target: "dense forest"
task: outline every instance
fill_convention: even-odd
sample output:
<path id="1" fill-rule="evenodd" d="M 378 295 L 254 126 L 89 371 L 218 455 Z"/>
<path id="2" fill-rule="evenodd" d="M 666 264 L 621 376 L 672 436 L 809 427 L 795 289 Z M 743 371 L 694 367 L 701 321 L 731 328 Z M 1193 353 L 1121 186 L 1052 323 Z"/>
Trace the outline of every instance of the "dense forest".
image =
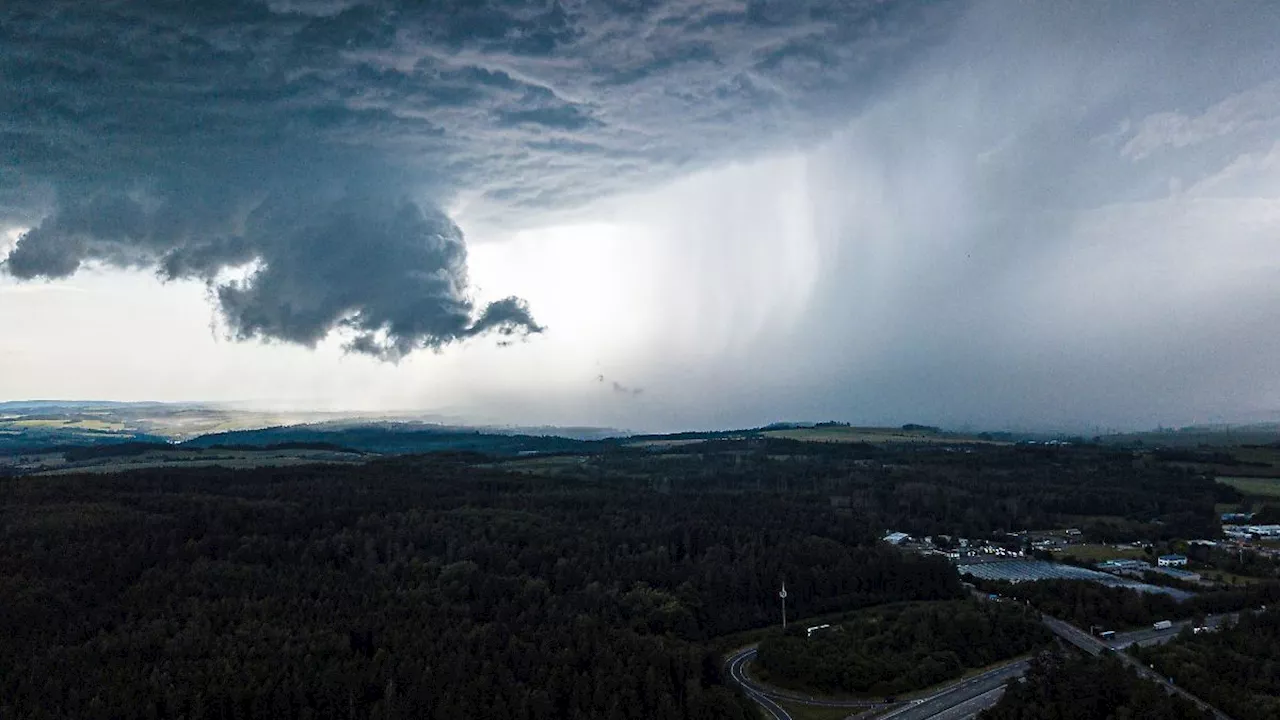
<path id="1" fill-rule="evenodd" d="M 1044 654 L 1033 660 L 1024 681 L 1011 683 L 999 703 L 978 715 L 981 720 L 1211 720 L 1212 715 L 1179 696 L 1166 694 L 1164 688 L 1150 681 L 1139 678 L 1135 672 L 1113 657 L 1087 657 L 1074 655 Z"/>
<path id="2" fill-rule="evenodd" d="M 1145 626 L 1160 620 L 1188 619 L 1209 614 L 1226 613 L 1255 608 L 1280 600 L 1280 583 L 1271 582 L 1251 584 L 1245 587 L 1203 592 L 1193 597 L 1179 601 L 1164 593 L 1143 592 L 1121 587 L 1110 587 L 1083 580 L 1059 580 L 1055 579 L 1013 584 L 1000 582 L 980 581 L 976 584 L 986 590 L 1028 601 L 1040 611 L 1084 628 L 1096 625 L 1110 629 L 1121 629 Z"/>
<path id="3" fill-rule="evenodd" d="M 212 433 L 185 441 L 181 446 L 186 448 L 310 446 L 323 445 L 386 454 L 426 453 L 441 451 L 474 451 L 496 456 L 516 455 L 520 453 L 595 452 L 612 445 L 603 442 L 582 440 L 554 435 L 534 435 L 496 432 L 416 423 L 389 422 L 356 424 L 337 422 Z"/>
<path id="4" fill-rule="evenodd" d="M 777 585 L 785 579 L 793 618 L 906 601 L 962 598 L 956 571 L 941 558 L 910 555 L 876 541 L 888 530 L 978 537 L 1076 522 L 1088 533 L 1211 536 L 1218 532 L 1213 507 L 1236 491 L 1178 467 L 1148 463 L 1129 451 L 1092 447 L 866 445 L 729 437 L 672 445 L 599 444 L 593 453 L 495 457 L 462 452 L 380 459 L 364 464 L 240 470 L 159 468 L 122 474 L 0 478 L 0 702 L 1 717 L 516 717 L 520 718 L 743 717 L 751 706 L 724 685 L 714 639 L 777 622 Z M 972 661 L 945 648 L 924 667 L 939 676 Z"/>
<path id="5" fill-rule="evenodd" d="M 1016 530 L 1077 526 L 1093 541 L 1211 538 L 1221 535 L 1214 503 L 1236 503 L 1243 498 L 1238 491 L 1184 465 L 1161 461 L 1130 450 L 1100 446 L 1052 446 L 921 443 L 816 443 L 743 433 L 714 433 L 683 437 L 584 441 L 556 438 L 373 426 L 320 430 L 310 426 L 203 436 L 182 446 L 338 447 L 385 453 L 471 450 L 504 460 L 505 465 L 518 470 L 530 461 L 519 453 L 581 458 L 558 469 L 561 474 L 586 480 L 621 479 L 649 483 L 653 489 L 683 490 L 708 486 L 825 496 L 833 506 L 858 515 L 879 531 L 890 528 L 921 536 L 991 537 Z"/>
<path id="6" fill-rule="evenodd" d="M 1243 614 L 1235 626 L 1224 630 L 1196 635 L 1187 632 L 1167 645 L 1136 649 L 1134 653 L 1191 692 L 1237 720 L 1272 720 L 1280 716 L 1280 608 L 1264 612 Z"/>
<path id="7" fill-rule="evenodd" d="M 785 577 L 794 613 L 806 615 L 904 600 L 954 598 L 962 592 L 957 575 L 944 560 L 907 555 L 875 541 L 864 518 L 834 510 L 823 495 L 735 489 L 730 482 L 654 489 L 646 482 L 508 473 L 461 456 L 386 460 L 363 465 L 249 470 L 163 469 L 122 474 L 0 479 L 0 717 L 171 717 L 206 718 L 285 717 L 746 718 L 753 710 L 722 683 L 720 661 L 703 642 L 717 635 L 776 622 L 776 584 Z"/>
<path id="8" fill-rule="evenodd" d="M 1020 605 L 1005 603 L 982 603 L 969 599 L 893 606 L 868 611 L 807 637 L 803 628 L 766 638 L 759 644 L 757 662 L 763 678 L 774 684 L 824 693 L 855 693 L 882 697 L 916 690 L 958 677 L 967 669 L 978 668 L 1031 651 L 1050 642 L 1053 637 L 1033 612 Z"/>
<path id="9" fill-rule="evenodd" d="M 1221 531 L 1214 503 L 1238 502 L 1239 491 L 1177 465 L 1150 462 L 1128 450 L 1088 446 L 917 446 L 803 442 L 773 438 L 754 438 L 745 440 L 723 439 L 655 451 L 624 447 L 602 453 L 578 472 L 585 476 L 643 477 L 672 488 L 723 483 L 789 492 L 806 492 L 828 496 L 833 504 L 867 516 L 875 526 L 922 536 L 942 534 L 986 538 L 997 532 L 1077 525 L 1092 539 L 1104 542 L 1218 537 Z"/>

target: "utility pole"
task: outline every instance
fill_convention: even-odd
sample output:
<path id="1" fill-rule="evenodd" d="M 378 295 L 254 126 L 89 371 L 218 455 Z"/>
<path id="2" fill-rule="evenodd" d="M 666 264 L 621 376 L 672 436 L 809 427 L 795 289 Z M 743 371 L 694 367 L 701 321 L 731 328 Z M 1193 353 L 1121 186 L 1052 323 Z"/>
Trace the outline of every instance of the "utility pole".
<path id="1" fill-rule="evenodd" d="M 782 583 L 781 589 L 778 595 L 781 600 L 782 616 L 782 627 L 785 632 L 786 626 L 786 604 L 787 592 L 785 586 L 785 579 Z"/>

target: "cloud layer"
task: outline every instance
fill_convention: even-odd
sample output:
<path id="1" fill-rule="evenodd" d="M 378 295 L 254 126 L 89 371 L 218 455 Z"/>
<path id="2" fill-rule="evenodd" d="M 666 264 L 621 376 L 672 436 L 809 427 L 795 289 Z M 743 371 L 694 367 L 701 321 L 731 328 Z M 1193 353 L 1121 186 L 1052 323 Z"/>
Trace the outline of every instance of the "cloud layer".
<path id="1" fill-rule="evenodd" d="M 462 204 L 477 223 L 510 227 L 730 157 L 813 139 L 846 116 L 857 93 L 895 73 L 948 15 L 906 3 L 750 0 L 661 1 L 505 0 L 431 3 L 342 0 L 237 0 L 189 5 L 133 0 L 60 2 L 5 2 L 0 50 L 0 145 L 6 150 L 0 177 L 0 224 L 33 226 L 3 263 L 19 279 L 66 277 L 87 264 L 155 270 L 160 277 L 205 279 L 232 336 L 313 344 L 337 330 L 354 350 L 390 358 L 494 330 L 509 336 L 541 331 L 527 305 L 513 297 L 479 309 L 470 298 L 464 239 L 442 208 Z"/>
<path id="2" fill-rule="evenodd" d="M 289 372 L 258 379 L 270 392 L 301 374 L 297 358 L 309 358 L 315 380 L 294 383 L 291 398 L 333 392 L 333 405 L 364 401 L 376 379 L 394 403 L 421 379 L 427 405 L 440 399 L 523 423 L 582 422 L 649 428 L 754 424 L 784 418 L 995 425 L 1128 425 L 1273 415 L 1280 406 L 1280 254 L 1280 48 L 1280 5 L 1268 0 L 1100 3 L 924 2 L 853 0 L 499 0 L 420 3 L 385 0 L 230 0 L 220 3 L 8 1 L 0 5 L 0 251 L 10 278 L 61 277 L 98 264 L 205 282 L 227 335 L 313 346 L 336 334 L 354 351 L 389 359 L 492 332 L 503 345 L 546 324 L 559 330 L 516 348 L 407 360 L 395 368 L 326 364 L 328 355 L 223 343 L 217 353 L 253 355 L 258 368 L 288 357 Z M 110 274 L 99 288 L 143 283 L 147 276 Z M 474 237 L 507 240 L 469 248 L 458 225 Z M 134 358 L 123 357 L 120 375 L 136 383 Z M 12 302 L 1 314 L 20 324 L 22 309 Z M 32 342 L 30 368 L 46 361 Z"/>

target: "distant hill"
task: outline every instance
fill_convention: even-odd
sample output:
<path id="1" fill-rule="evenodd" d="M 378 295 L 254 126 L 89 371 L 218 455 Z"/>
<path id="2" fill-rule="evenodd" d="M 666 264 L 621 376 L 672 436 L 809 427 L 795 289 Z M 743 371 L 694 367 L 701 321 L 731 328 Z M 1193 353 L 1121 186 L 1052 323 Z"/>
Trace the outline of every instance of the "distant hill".
<path id="1" fill-rule="evenodd" d="M 956 432 L 915 422 L 893 428 L 864 428 L 837 421 L 814 422 L 786 421 L 751 429 L 632 435 L 612 428 L 538 426 L 528 427 L 460 425 L 440 416 L 388 414 L 256 410 L 227 405 L 190 403 L 41 400 L 0 401 L 0 455 L 135 443 L 203 448 L 233 446 L 260 448 L 283 445 L 336 447 L 381 454 L 464 451 L 502 456 L 538 452 L 593 452 L 608 444 L 658 447 L 676 442 L 707 441 L 746 436 L 782 438 L 809 441 L 872 442 L 1009 442 L 1066 439 L 1055 435 L 1013 432 Z M 1233 447 L 1280 444 L 1280 422 L 1232 425 L 1220 424 L 1103 435 L 1094 440 L 1107 444 L 1151 448 Z M 1086 438 L 1068 438 L 1074 442 L 1087 442 Z"/>
<path id="2" fill-rule="evenodd" d="M 15 413 L 26 413 L 46 411 L 62 411 L 93 410 L 97 411 L 110 410 L 163 407 L 165 403 L 151 402 L 84 401 L 33 400 L 23 401 L 0 401 L 0 414 Z"/>
<path id="3" fill-rule="evenodd" d="M 209 404 L 140 402 L 34 400 L 0 402 L 0 455 L 10 456 L 60 450 L 66 448 L 145 444 L 168 445 L 186 441 L 199 448 L 217 445 L 262 446 L 332 444 L 377 453 L 411 453 L 458 449 L 506 454 L 530 451 L 545 452 L 578 448 L 576 442 L 601 440 L 627 434 L 610 428 L 574 427 L 468 427 L 425 422 L 421 419 L 367 413 L 272 412 Z"/>
<path id="4" fill-rule="evenodd" d="M 154 412 L 155 403 L 143 404 L 85 401 L 0 401 L 0 455 L 13 455 L 52 448 L 143 442 L 163 443 L 167 438 L 150 432 L 139 424 L 125 419 L 134 417 L 138 412 Z"/>
<path id="5" fill-rule="evenodd" d="M 12 455 L 39 452 L 72 447 L 99 446 L 134 443 L 149 443 L 158 444 L 167 442 L 166 438 L 142 433 L 88 429 L 80 426 L 62 427 L 26 427 L 15 429 L 6 423 L 0 422 L 0 455 Z"/>
<path id="6" fill-rule="evenodd" d="M 1174 429 L 1164 429 L 1142 432 L 1108 434 L 1098 438 L 1104 443 L 1122 445 L 1134 445 L 1150 447 L 1171 447 L 1188 448 L 1204 446 L 1229 447 L 1252 445 L 1271 445 L 1280 443 L 1280 423 L 1254 423 L 1237 425 L 1222 424 L 1191 426 Z"/>
<path id="7" fill-rule="evenodd" d="M 492 431 L 488 429 L 461 428 L 417 423 L 384 422 L 367 424 L 333 423 L 287 426 L 209 434 L 183 442 L 182 447 L 210 448 L 219 446 L 258 447 L 319 444 L 381 454 L 403 454 L 445 451 L 468 451 L 501 456 L 536 453 L 588 452 L 597 451 L 609 441 L 584 440 L 553 435 L 533 435 Z"/>

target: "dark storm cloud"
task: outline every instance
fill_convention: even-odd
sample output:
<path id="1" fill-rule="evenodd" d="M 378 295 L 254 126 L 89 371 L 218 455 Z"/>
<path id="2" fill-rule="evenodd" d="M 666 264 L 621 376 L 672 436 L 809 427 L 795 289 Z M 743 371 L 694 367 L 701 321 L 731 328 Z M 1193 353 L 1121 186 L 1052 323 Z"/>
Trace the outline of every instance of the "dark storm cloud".
<path id="1" fill-rule="evenodd" d="M 479 309 L 470 298 L 463 235 L 440 208 L 466 197 L 480 218 L 507 225 L 724 159 L 817 136 L 848 113 L 859 91 L 883 80 L 946 22 L 950 13 L 905 3 L 753 0 L 403 2 L 347 0 L 233 0 L 182 4 L 128 0 L 65 2 L 10 0 L 0 11 L 0 226 L 31 226 L 3 265 L 16 278 L 63 278 L 87 264 L 155 269 L 161 277 L 208 280 L 232 335 L 311 344 L 342 328 L 354 350 L 390 358 L 493 330 L 507 336 L 540 331 L 526 305 L 514 297 Z M 246 267 L 248 276 L 228 281 L 226 271 Z"/>
<path id="2" fill-rule="evenodd" d="M 775 333 L 760 340 L 760 378 L 719 380 L 727 372 L 718 366 L 708 372 L 722 383 L 762 388 L 749 402 L 758 420 L 792 406 L 790 417 L 841 418 L 896 424 L 911 422 L 1072 428 L 1140 426 L 1275 417 L 1280 400 L 1276 358 L 1280 356 L 1280 263 L 1276 251 L 1280 237 L 1280 51 L 1274 41 L 1280 10 L 1276 3 L 1006 3 L 996 0 L 973 6 L 948 42 L 806 160 L 816 237 L 829 239 L 807 314 L 794 321 L 785 342 Z"/>

